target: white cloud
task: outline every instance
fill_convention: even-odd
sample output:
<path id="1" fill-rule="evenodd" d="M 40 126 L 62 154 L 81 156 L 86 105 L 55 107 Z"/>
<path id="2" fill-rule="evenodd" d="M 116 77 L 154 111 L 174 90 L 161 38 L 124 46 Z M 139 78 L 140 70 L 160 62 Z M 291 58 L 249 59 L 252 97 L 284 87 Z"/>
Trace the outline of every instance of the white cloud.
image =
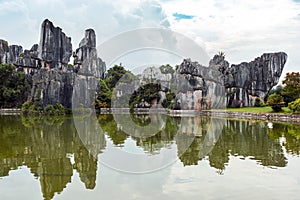
<path id="1" fill-rule="evenodd" d="M 217 0 L 209 1 L 201 1 L 175 0 L 161 3 L 170 20 L 171 29 L 186 34 L 201 44 L 211 56 L 219 51 L 225 51 L 228 60 L 232 63 L 238 63 L 242 61 L 249 61 L 260 55 L 264 52 L 286 51 L 289 55 L 289 60 L 300 65 L 300 58 L 297 58 L 295 50 L 300 48 L 300 20 L 299 16 L 300 10 L 300 5 L 292 1 L 288 0 L 260 1 L 261 0 L 243 1 L 236 1 L 232 0 L 224 1 Z M 197 16 L 190 20 L 175 20 L 172 16 L 176 11 L 184 14 Z M 286 70 L 299 70 L 299 67 L 286 66 Z"/>
<path id="2" fill-rule="evenodd" d="M 289 56 L 285 71 L 299 71 L 300 59 L 297 52 L 300 46 L 300 4 L 290 0 L 276 0 L 270 1 L 252 0 L 242 1 L 230 0 L 226 1 L 216 0 L 153 0 L 149 1 L 143 0 L 100 0 L 88 1 L 78 0 L 74 1 L 68 0 L 64 1 L 52 0 L 41 1 L 37 0 L 1 0 L 0 5 L 0 25 L 1 29 L 0 38 L 6 39 L 11 43 L 21 44 L 26 48 L 39 41 L 40 24 L 46 18 L 52 20 L 56 26 L 60 26 L 67 35 L 72 37 L 73 48 L 75 49 L 87 28 L 95 28 L 98 39 L 98 44 L 121 32 L 143 27 L 168 27 L 172 30 L 186 35 L 195 41 L 208 52 L 210 56 L 220 51 L 224 51 L 230 63 L 238 63 L 242 61 L 250 61 L 264 52 L 285 51 Z M 175 20 L 174 13 L 178 13 L 194 17 L 191 19 Z"/>

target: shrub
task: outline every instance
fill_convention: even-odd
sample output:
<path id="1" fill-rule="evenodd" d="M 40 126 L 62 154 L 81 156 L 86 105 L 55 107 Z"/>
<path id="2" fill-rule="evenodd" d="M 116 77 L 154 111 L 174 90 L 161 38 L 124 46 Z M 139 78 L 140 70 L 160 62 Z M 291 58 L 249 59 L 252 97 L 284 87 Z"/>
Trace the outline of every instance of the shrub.
<path id="1" fill-rule="evenodd" d="M 55 113 L 53 114 L 58 115 L 65 115 L 65 110 L 63 105 L 59 103 L 56 103 L 53 107 L 55 111 L 54 110 Z"/>
<path id="2" fill-rule="evenodd" d="M 21 112 L 26 115 L 28 114 L 29 110 L 29 109 L 32 104 L 30 101 L 28 101 L 22 104 Z"/>
<path id="3" fill-rule="evenodd" d="M 281 95 L 277 94 L 273 94 L 269 96 L 267 103 L 270 107 L 271 106 L 274 112 L 278 112 L 282 110 L 282 108 L 285 104 L 284 100 L 283 102 L 283 97 Z"/>
<path id="4" fill-rule="evenodd" d="M 45 115 L 47 115 L 51 116 L 55 114 L 55 110 L 53 106 L 54 105 L 47 105 L 44 109 Z"/>
<path id="5" fill-rule="evenodd" d="M 295 113 L 300 113 L 300 98 L 299 98 L 294 101 L 288 104 L 288 108 L 292 110 L 294 114 Z"/>
<path id="6" fill-rule="evenodd" d="M 257 107 L 261 107 L 265 106 L 265 105 L 262 99 L 258 97 L 255 99 L 254 106 Z"/>

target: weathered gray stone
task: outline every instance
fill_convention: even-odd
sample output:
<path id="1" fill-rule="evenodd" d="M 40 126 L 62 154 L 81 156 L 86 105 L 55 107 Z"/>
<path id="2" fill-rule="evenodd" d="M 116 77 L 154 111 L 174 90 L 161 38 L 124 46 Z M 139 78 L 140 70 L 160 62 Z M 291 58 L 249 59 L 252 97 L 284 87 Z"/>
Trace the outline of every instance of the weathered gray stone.
<path id="1" fill-rule="evenodd" d="M 222 68 L 223 77 L 227 92 L 227 106 L 239 106 L 233 104 L 242 104 L 242 106 L 253 106 L 255 98 L 265 99 L 268 93 L 278 82 L 287 59 L 287 54 L 283 52 L 279 52 L 277 53 L 266 53 L 252 61 L 248 63 L 246 62 L 236 65 L 232 64 L 230 68 L 228 67 Z"/>
<path id="2" fill-rule="evenodd" d="M 75 51 L 73 55 L 74 59 L 74 67 L 78 73 L 79 74 L 88 75 L 92 75 L 100 78 L 104 78 L 104 74 L 106 70 L 106 68 L 105 64 L 101 59 L 97 57 L 96 40 L 96 36 L 94 30 L 92 29 L 86 29 L 85 34 L 84 38 L 80 41 L 79 48 Z"/>
<path id="3" fill-rule="evenodd" d="M 75 79 L 73 93 L 73 99 L 72 103 L 74 108 L 80 107 L 81 105 L 85 107 L 91 107 L 93 104 L 95 99 L 97 86 L 99 83 L 99 78 L 104 78 L 104 74 L 106 69 L 105 63 L 101 59 L 97 57 L 96 41 L 96 37 L 95 33 L 93 29 L 86 29 L 84 38 L 80 41 L 79 48 L 73 53 L 74 59 L 74 68 L 77 73 Z"/>
<path id="4" fill-rule="evenodd" d="M 7 52 L 9 52 L 8 42 L 4 40 L 0 40 L 0 64 L 5 63 L 7 63 Z"/>
<path id="5" fill-rule="evenodd" d="M 236 106 L 254 106 L 254 100 L 258 97 L 262 99 L 265 99 L 268 93 L 278 82 L 287 58 L 286 54 L 282 52 L 277 53 L 266 53 L 252 61 L 248 63 L 244 62 L 238 65 L 231 65 L 229 68 L 229 64 L 222 55 L 215 55 L 209 64 L 209 67 L 202 66 L 196 62 L 193 62 L 189 59 L 185 59 L 177 69 L 176 74 L 179 92 L 176 97 L 175 105 L 174 109 L 186 109 L 190 110 L 208 108 L 216 108 L 225 107 L 225 102 L 227 107 Z"/>
<path id="6" fill-rule="evenodd" d="M 30 50 L 24 50 L 24 53 L 20 55 L 16 62 L 14 63 L 17 67 L 21 68 L 27 73 L 33 72 L 34 70 L 34 69 L 38 68 L 39 61 L 38 56 L 38 46 L 36 43 L 35 46 L 34 44 Z"/>
<path id="7" fill-rule="evenodd" d="M 72 49 L 71 38 L 66 36 L 65 34 L 60 27 L 54 27 L 52 22 L 47 19 L 42 22 L 40 42 L 38 48 L 38 58 L 46 63 L 46 67 L 55 68 L 61 69 L 67 65 L 70 60 L 70 58 L 72 54 Z"/>
<path id="8" fill-rule="evenodd" d="M 33 76 L 33 86 L 31 92 L 30 101 L 31 101 L 44 107 L 49 104 L 53 105 L 57 103 L 61 103 L 65 108 L 70 108 L 72 104 L 72 99 L 73 87 L 75 78 L 75 74 L 72 72 L 66 72 L 61 70 L 53 69 L 49 70 L 44 68 L 38 70 Z"/>
<path id="9" fill-rule="evenodd" d="M 189 110 L 199 110 L 211 108 L 221 108 L 225 107 L 225 90 L 221 76 L 221 74 L 218 68 L 220 64 L 218 57 L 214 57 L 210 62 L 210 66 L 206 67 L 201 65 L 197 62 L 193 62 L 189 59 L 184 59 L 177 69 L 176 74 L 177 85 L 178 91 L 175 102 L 174 109 Z"/>
<path id="10" fill-rule="evenodd" d="M 22 46 L 16 45 L 11 45 L 9 46 L 7 41 L 3 40 L 0 40 L 0 63 L 10 63 L 12 64 L 16 62 L 19 57 L 23 52 L 23 50 Z"/>

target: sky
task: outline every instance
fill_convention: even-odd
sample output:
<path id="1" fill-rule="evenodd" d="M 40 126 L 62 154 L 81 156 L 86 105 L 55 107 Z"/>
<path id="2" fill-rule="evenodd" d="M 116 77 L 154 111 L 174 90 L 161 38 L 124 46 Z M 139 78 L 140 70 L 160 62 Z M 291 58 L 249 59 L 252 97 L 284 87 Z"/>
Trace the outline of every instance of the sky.
<path id="1" fill-rule="evenodd" d="M 66 34 L 72 38 L 73 50 L 77 48 L 86 28 L 93 28 L 96 32 L 99 49 L 102 43 L 124 32 L 147 27 L 164 28 L 184 35 L 197 43 L 211 58 L 220 51 L 225 52 L 226 58 L 231 64 L 237 64 L 244 61 L 248 62 L 266 52 L 274 52 L 283 51 L 288 54 L 288 60 L 283 73 L 294 71 L 300 71 L 300 56 L 298 52 L 300 48 L 300 0 L 274 0 L 270 1 L 252 0 L 152 0 L 92 0 L 88 1 L 78 0 L 0 0 L 0 38 L 6 40 L 11 44 L 19 44 L 28 49 L 34 44 L 39 42 L 40 27 L 43 20 L 47 18 L 57 26 L 61 27 Z M 124 61 L 126 65 L 142 65 L 143 58 L 146 63 L 155 57 L 156 62 L 167 62 L 169 57 L 152 55 L 149 51 L 145 53 L 151 56 L 129 55 Z M 175 59 L 173 55 L 169 62 L 173 64 L 183 59 L 179 56 Z M 138 57 L 141 62 L 133 63 L 128 61 Z"/>

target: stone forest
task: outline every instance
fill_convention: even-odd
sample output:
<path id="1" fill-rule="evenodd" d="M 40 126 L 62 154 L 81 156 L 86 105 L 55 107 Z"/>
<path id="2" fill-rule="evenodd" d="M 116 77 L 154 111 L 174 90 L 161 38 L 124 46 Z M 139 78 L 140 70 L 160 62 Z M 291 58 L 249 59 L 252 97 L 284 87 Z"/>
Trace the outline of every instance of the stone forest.
<path id="1" fill-rule="evenodd" d="M 238 64 L 230 64 L 225 59 L 225 55 L 222 51 L 211 59 L 208 66 L 203 66 L 196 61 L 187 58 L 174 68 L 167 64 L 157 68 L 149 66 L 141 75 L 134 75 L 122 66 L 115 66 L 107 71 L 105 61 L 97 56 L 96 41 L 96 35 L 94 29 L 87 29 L 77 49 L 73 53 L 71 38 L 64 33 L 60 27 L 55 27 L 52 22 L 47 19 L 41 24 L 40 44 L 34 44 L 30 50 L 24 50 L 20 45 L 9 45 L 8 41 L 0 40 L 0 64 L 5 72 L 5 66 L 10 73 L 21 73 L 20 80 L 9 83 L 10 87 L 2 87 L 0 104 L 2 108 L 20 108 L 23 103 L 25 109 L 39 112 L 46 108 L 50 111 L 55 107 L 72 108 L 72 95 L 76 96 L 78 105 L 84 106 L 93 103 L 88 100 L 91 93 L 90 89 L 94 89 L 96 99 L 94 104 L 96 108 L 122 107 L 125 101 L 126 106 L 132 109 L 139 108 L 162 107 L 174 110 L 201 110 L 214 108 L 237 107 L 248 107 L 254 106 L 257 100 L 266 101 L 269 94 L 273 87 L 277 85 L 287 59 L 287 54 L 283 52 L 271 53 L 265 53 L 251 61 Z M 75 80 L 82 80 L 89 82 L 89 86 L 82 82 Z M 73 65 L 69 62 L 73 55 Z M 118 100 L 112 101 L 112 95 Z M 142 83 L 142 87 L 136 88 Z M 121 82 L 124 84 L 116 84 Z"/>
<path id="2" fill-rule="evenodd" d="M 183 55 L 174 63 L 160 63 L 156 66 L 150 65 L 142 69 L 136 74 L 129 70 L 131 66 L 112 63 L 101 53 L 107 49 L 97 45 L 95 29 L 82 30 L 82 38 L 77 48 L 73 46 L 71 37 L 66 35 L 62 28 L 47 19 L 42 22 L 38 43 L 27 49 L 0 39 L 0 187 L 1 199 L 119 199 L 123 200 L 140 199 L 173 199 L 299 199 L 300 133 L 300 72 L 287 73 L 282 81 L 282 75 L 288 56 L 285 52 L 267 52 L 252 60 L 232 65 L 225 56 L 225 52 L 217 52 L 206 64 Z M 291 61 L 294 54 L 289 53 Z"/>

